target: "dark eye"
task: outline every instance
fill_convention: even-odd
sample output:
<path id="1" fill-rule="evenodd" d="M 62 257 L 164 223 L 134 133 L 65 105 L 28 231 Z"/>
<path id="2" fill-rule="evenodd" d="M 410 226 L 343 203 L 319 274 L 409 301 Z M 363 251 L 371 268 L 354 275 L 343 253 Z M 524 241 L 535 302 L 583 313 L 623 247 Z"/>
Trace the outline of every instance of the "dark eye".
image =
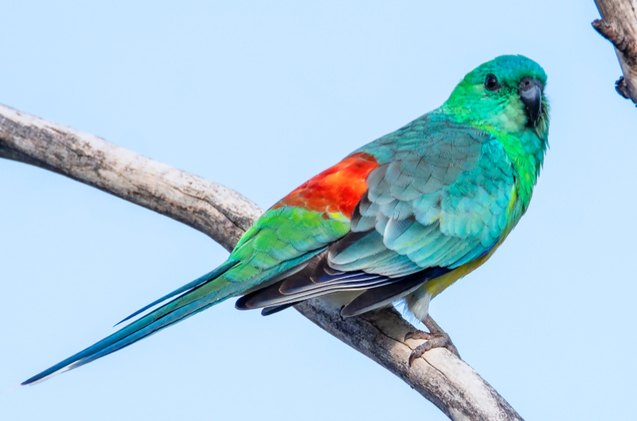
<path id="1" fill-rule="evenodd" d="M 498 90 L 501 86 L 498 81 L 497 77 L 493 74 L 488 74 L 485 79 L 484 85 L 487 90 L 493 91 Z"/>

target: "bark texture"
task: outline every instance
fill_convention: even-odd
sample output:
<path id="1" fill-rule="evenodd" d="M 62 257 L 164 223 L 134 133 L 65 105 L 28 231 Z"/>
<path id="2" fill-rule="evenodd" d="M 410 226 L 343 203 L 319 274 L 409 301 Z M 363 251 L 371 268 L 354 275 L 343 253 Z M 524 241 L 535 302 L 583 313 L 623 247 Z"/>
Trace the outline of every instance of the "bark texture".
<path id="1" fill-rule="evenodd" d="M 591 22 L 594 28 L 614 45 L 623 75 L 616 81 L 616 91 L 625 98 L 630 99 L 637 105 L 637 0 L 594 0 L 602 18 Z"/>
<path id="2" fill-rule="evenodd" d="M 92 135 L 79 132 L 17 111 L 0 104 L 0 157 L 20 161 L 59 173 L 160 213 L 184 223 L 206 234 L 229 250 L 260 213 L 256 205 L 237 193 L 220 185 L 144 157 Z M 402 379 L 454 420 L 518 420 L 522 419 L 502 397 L 466 363 L 448 350 L 438 348 L 427 352 L 409 368 L 408 361 L 411 351 L 423 341 L 403 339 L 413 328 L 393 310 L 385 310 L 354 318 L 342 319 L 337 308 L 322 300 L 311 300 L 296 306 L 297 310 L 320 327 L 378 363 Z"/>

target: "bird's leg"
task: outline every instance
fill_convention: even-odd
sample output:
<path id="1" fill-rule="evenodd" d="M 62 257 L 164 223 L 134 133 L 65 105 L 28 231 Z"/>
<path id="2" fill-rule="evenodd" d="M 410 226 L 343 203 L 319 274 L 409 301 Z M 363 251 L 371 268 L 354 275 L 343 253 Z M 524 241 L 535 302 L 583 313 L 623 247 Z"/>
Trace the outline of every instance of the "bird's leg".
<path id="1" fill-rule="evenodd" d="M 409 358 L 409 366 L 411 366 L 414 360 L 422 356 L 426 352 L 434 348 L 442 347 L 446 348 L 460 358 L 458 351 L 448 334 L 440 327 L 430 315 L 427 315 L 426 318 L 422 321 L 429 331 L 430 332 L 416 331 L 410 332 L 406 334 L 404 340 L 413 339 L 419 339 L 427 341 L 416 347 L 412 352 Z"/>

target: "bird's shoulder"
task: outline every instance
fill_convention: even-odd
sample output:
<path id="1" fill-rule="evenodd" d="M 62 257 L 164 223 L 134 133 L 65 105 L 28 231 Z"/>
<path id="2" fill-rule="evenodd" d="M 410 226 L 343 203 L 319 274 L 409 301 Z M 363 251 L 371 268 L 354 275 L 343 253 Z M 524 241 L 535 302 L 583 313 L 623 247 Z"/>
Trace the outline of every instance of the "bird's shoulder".
<path id="1" fill-rule="evenodd" d="M 480 155 L 482 147 L 489 143 L 498 143 L 497 138 L 483 129 L 454 120 L 451 116 L 438 112 L 433 112 L 424 115 L 414 120 L 395 131 L 387 134 L 357 149 L 353 154 L 362 153 L 371 155 L 382 165 L 397 161 L 416 159 L 430 160 L 433 165 L 440 164 L 440 160 L 453 161 L 457 162 L 470 161 Z"/>

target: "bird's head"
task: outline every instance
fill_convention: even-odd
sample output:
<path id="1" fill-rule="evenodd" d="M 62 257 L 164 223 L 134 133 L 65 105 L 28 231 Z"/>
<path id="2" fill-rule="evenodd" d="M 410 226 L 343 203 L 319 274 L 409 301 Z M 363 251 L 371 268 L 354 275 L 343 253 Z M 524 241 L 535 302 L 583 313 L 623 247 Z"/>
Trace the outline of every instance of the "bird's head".
<path id="1" fill-rule="evenodd" d="M 542 67 L 534 61 L 520 55 L 503 55 L 484 63 L 468 73 L 453 91 L 449 98 L 442 107 L 443 111 L 452 114 L 460 120 L 476 126 L 511 133 L 519 133 L 530 130 L 535 132 L 540 139 L 546 140 L 549 120 L 548 113 L 548 103 L 544 94 L 547 76 Z"/>

